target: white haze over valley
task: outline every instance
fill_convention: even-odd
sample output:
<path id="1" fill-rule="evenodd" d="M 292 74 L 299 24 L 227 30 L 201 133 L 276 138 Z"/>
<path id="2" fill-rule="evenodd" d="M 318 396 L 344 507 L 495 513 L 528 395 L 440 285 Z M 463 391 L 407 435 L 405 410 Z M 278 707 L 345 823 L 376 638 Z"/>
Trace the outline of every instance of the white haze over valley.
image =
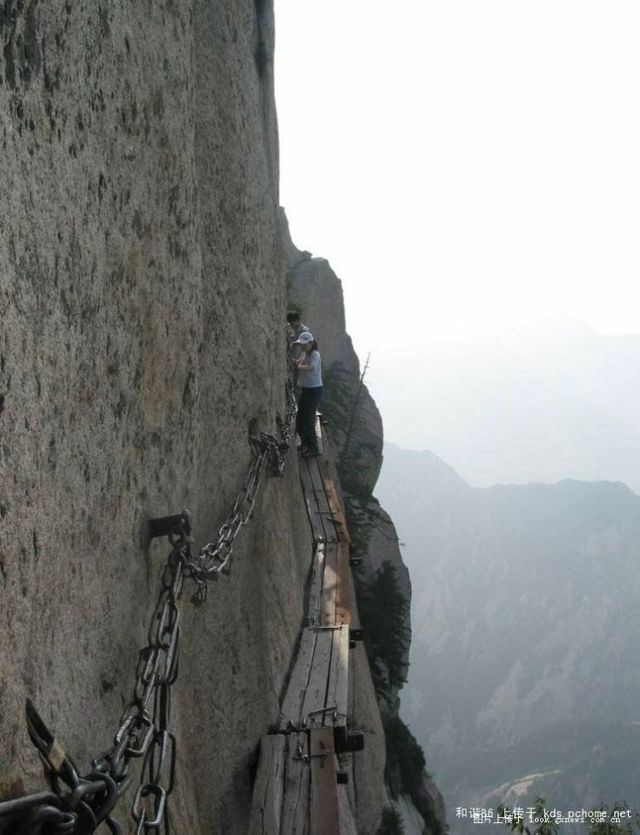
<path id="1" fill-rule="evenodd" d="M 433 450 L 472 484 L 572 478 L 622 480 L 640 491 L 638 370 L 640 341 L 627 336 L 640 332 L 640 199 L 640 110 L 634 106 L 640 74 L 640 4 L 623 0 L 614 4 L 566 0 L 528 4 L 506 0 L 433 2 L 401 0 L 392 7 L 381 2 L 276 0 L 276 79 L 281 145 L 281 201 L 287 210 L 295 244 L 329 260 L 343 282 L 349 330 L 362 360 L 372 352 L 367 381 L 382 411 L 387 439 L 404 447 Z"/>
<path id="2" fill-rule="evenodd" d="M 373 375 L 377 403 L 385 419 L 385 438 L 409 449 L 430 449 L 454 468 L 470 485 L 485 486 L 496 483 L 553 482 L 566 478 L 594 481 L 606 480 L 621 481 L 640 493 L 640 336 L 603 336 L 580 322 L 562 319 L 545 321 L 528 330 L 505 336 L 433 341 L 421 355 L 419 372 L 397 352 L 379 359 Z"/>
<path id="3" fill-rule="evenodd" d="M 640 6 L 637 0 L 538 0 L 398 0 L 394 5 L 376 0 L 276 0 L 276 86 L 281 142 L 281 198 L 296 246 L 328 260 L 343 283 L 348 328 L 363 366 L 370 354 L 365 379 L 384 420 L 385 460 L 374 492 L 395 524 L 412 588 L 409 680 L 401 695 L 401 715 L 425 750 L 427 767 L 443 793 L 452 833 L 470 835 L 478 828 L 455 811 L 463 807 L 493 809 L 501 802 L 526 808 L 542 795 L 552 809 L 588 809 L 622 799 L 637 807 L 640 782 L 639 564 L 640 508 L 640 491 L 640 111 L 638 107 Z M 375 533 L 377 513 L 368 520 Z"/>

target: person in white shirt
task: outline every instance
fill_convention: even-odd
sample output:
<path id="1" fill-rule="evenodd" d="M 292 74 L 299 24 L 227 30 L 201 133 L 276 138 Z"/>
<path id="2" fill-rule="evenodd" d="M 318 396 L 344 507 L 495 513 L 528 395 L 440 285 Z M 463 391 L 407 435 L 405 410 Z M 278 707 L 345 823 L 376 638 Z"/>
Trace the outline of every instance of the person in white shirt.
<path id="1" fill-rule="evenodd" d="M 315 429 L 316 410 L 320 403 L 323 391 L 321 368 L 321 358 L 317 343 L 312 334 L 307 331 L 301 333 L 296 341 L 302 348 L 302 356 L 294 362 L 298 372 L 297 385 L 301 388 L 296 427 L 302 442 L 302 454 L 306 456 L 318 455 L 318 450 Z"/>

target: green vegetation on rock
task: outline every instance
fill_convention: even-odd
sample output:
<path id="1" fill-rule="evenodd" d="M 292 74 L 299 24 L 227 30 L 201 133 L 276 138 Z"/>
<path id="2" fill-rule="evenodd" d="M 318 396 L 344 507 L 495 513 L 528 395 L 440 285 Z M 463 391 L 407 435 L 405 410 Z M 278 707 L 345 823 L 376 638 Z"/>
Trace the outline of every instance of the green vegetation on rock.
<path id="1" fill-rule="evenodd" d="M 376 835 L 404 835 L 405 831 L 400 814 L 392 804 L 383 809 L 381 824 L 377 831 Z"/>
<path id="2" fill-rule="evenodd" d="M 408 603 L 399 587 L 396 569 L 388 562 L 384 562 L 377 572 L 374 582 L 363 589 L 359 600 L 361 620 L 365 628 L 365 643 L 371 666 L 376 691 L 382 695 L 391 688 L 402 686 L 406 680 L 407 667 L 404 660 L 410 641 L 410 633 L 406 626 Z"/>

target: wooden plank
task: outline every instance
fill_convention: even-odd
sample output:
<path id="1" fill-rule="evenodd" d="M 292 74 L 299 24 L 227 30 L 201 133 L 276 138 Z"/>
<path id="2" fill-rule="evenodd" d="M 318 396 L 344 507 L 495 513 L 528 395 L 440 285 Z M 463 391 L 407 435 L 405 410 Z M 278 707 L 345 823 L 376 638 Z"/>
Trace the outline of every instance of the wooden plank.
<path id="1" fill-rule="evenodd" d="M 311 628 L 307 628 L 302 631 L 295 662 L 282 704 L 279 727 L 284 730 L 290 727 L 301 728 L 304 718 L 303 709 L 312 669 L 318 632 Z"/>
<path id="2" fill-rule="evenodd" d="M 309 835 L 309 823 L 311 770 L 309 764 L 309 737 L 306 732 L 286 735 L 287 745 L 286 768 L 284 783 L 284 796 L 281 823 L 281 834 L 286 835 Z"/>
<path id="3" fill-rule="evenodd" d="M 336 489 L 332 478 L 322 475 L 323 482 L 327 497 L 327 499 L 339 541 L 343 542 L 350 543 L 351 539 L 343 510 L 338 498 Z"/>
<path id="4" fill-rule="evenodd" d="M 317 509 L 324 531 L 324 538 L 328 541 L 337 541 L 337 534 L 330 505 L 326 493 L 320 472 L 317 458 L 309 458 L 305 461 L 307 468 L 310 482 Z"/>
<path id="5" fill-rule="evenodd" d="M 320 470 L 320 459 L 317 457 L 310 457 L 305 459 L 309 469 L 309 477 L 313 488 L 323 499 L 324 505 L 321 509 L 326 511 L 327 513 L 331 513 L 331 509 L 327 497 L 324 482 Z"/>
<path id="6" fill-rule="evenodd" d="M 327 529 L 333 538 L 335 529 L 329 525 L 328 515 L 330 515 L 329 505 L 321 482 L 320 489 L 324 492 L 319 504 L 317 491 L 318 487 L 317 468 L 316 458 L 303 458 L 300 463 L 300 479 L 313 535 L 314 542 L 323 542 L 327 537 Z"/>
<path id="7" fill-rule="evenodd" d="M 327 695 L 326 699 L 328 704 L 336 706 L 336 711 L 325 715 L 324 726 L 342 726 L 346 727 L 348 707 L 348 682 L 349 660 L 349 626 L 346 625 L 332 632 L 332 645 L 331 662 L 328 679 Z"/>
<path id="8" fill-rule="evenodd" d="M 331 728 L 311 730 L 310 735 L 311 771 L 310 821 L 310 835 L 340 835 L 340 822 L 333 734 Z"/>
<path id="9" fill-rule="evenodd" d="M 325 556 L 323 578 L 321 606 L 321 625 L 328 626 L 336 624 L 336 605 L 338 594 L 338 543 L 332 542 L 328 542 L 325 546 Z"/>
<path id="10" fill-rule="evenodd" d="M 315 548 L 312 562 L 311 575 L 307 608 L 307 626 L 318 625 L 321 621 L 321 609 L 322 591 L 325 556 L 325 543 L 318 543 Z"/>
<path id="11" fill-rule="evenodd" d="M 339 543 L 337 551 L 337 575 L 336 622 L 346 624 L 351 623 L 352 602 L 353 598 L 352 577 L 349 562 L 349 546 L 345 543 Z"/>
<path id="12" fill-rule="evenodd" d="M 351 542 L 343 504 L 338 494 L 330 462 L 326 459 L 320 462 L 319 467 L 330 507 L 332 511 L 336 525 L 344 529 L 344 541 Z"/>
<path id="13" fill-rule="evenodd" d="M 303 458 L 300 462 L 299 470 L 301 483 L 307 512 L 312 530 L 312 535 L 315 543 L 320 542 L 325 540 L 326 536 L 323 516 L 318 511 L 318 505 L 316 497 L 314 493 L 314 486 L 309 466 L 308 459 Z"/>
<path id="14" fill-rule="evenodd" d="M 331 659 L 332 643 L 332 630 L 318 629 L 316 633 L 316 641 L 312 664 L 301 712 L 302 719 L 307 727 L 322 726 L 324 717 L 324 710 L 327 706 L 326 698 Z"/>
<path id="15" fill-rule="evenodd" d="M 303 459 L 300 463 L 300 474 L 305 473 L 305 478 L 301 478 L 304 501 L 306 507 L 314 543 L 319 542 L 323 542 L 327 537 L 325 530 L 324 515 L 318 512 L 318 502 L 314 493 L 310 475 L 308 463 Z"/>
<path id="16" fill-rule="evenodd" d="M 319 464 L 321 475 L 324 481 L 333 481 L 333 476 L 332 469 L 330 460 L 327 458 L 323 458 Z"/>
<path id="17" fill-rule="evenodd" d="M 286 749 L 286 736 L 279 734 L 262 737 L 260 748 L 260 756 L 256 779 L 253 793 L 249 827 L 249 835 L 280 835 L 282 810 L 284 795 L 284 784 Z"/>
<path id="18" fill-rule="evenodd" d="M 311 498 L 306 498 L 307 510 L 311 524 L 314 543 L 325 541 L 326 537 L 323 517 L 316 511 L 318 510 L 314 506 L 315 503 L 312 496 Z"/>

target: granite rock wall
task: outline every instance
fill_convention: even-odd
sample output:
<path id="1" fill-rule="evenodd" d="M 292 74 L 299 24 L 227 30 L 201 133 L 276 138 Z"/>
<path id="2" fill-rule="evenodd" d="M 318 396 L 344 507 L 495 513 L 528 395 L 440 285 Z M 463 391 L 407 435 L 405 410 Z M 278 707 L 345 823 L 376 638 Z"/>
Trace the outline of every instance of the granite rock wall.
<path id="1" fill-rule="evenodd" d="M 269 1 L 81 0 L 7 0 L 0 9 L 0 144 L 0 694 L 0 797 L 41 788 L 40 766 L 24 730 L 24 699 L 30 696 L 82 769 L 110 743 L 123 707 L 130 699 L 137 653 L 143 645 L 168 545 L 147 539 L 146 519 L 188 508 L 193 512 L 196 547 L 211 538 L 231 506 L 249 463 L 248 424 L 252 418 L 267 432 L 284 406 L 286 281 L 278 230 L 277 143 L 272 74 L 273 18 Z M 206 606 L 195 609 L 185 600 L 180 675 L 174 690 L 174 730 L 179 741 L 173 821 L 179 833 L 244 832 L 249 809 L 251 766 L 259 737 L 277 716 L 278 700 L 300 623 L 310 540 L 299 496 L 293 455 L 286 476 L 266 483 L 250 525 L 238 538 L 232 573 L 212 588 Z"/>

